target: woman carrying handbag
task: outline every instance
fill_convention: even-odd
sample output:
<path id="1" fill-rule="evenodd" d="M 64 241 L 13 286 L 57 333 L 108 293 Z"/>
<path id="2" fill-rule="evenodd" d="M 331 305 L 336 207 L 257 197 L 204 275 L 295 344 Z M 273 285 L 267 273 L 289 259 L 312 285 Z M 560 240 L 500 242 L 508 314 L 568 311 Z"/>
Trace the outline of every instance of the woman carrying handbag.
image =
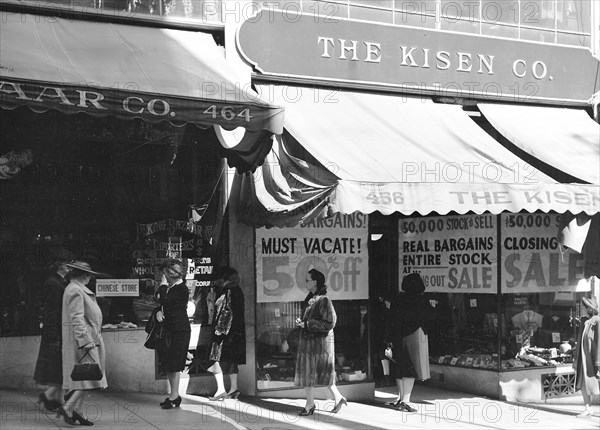
<path id="1" fill-rule="evenodd" d="M 63 417 L 66 423 L 72 425 L 78 424 L 89 426 L 94 424 L 82 416 L 83 407 L 86 391 L 106 388 L 107 384 L 105 368 L 105 349 L 101 334 L 102 318 L 102 312 L 96 301 L 95 295 L 87 286 L 94 276 L 100 274 L 93 271 L 89 263 L 82 261 L 75 261 L 66 265 L 71 268 L 70 282 L 64 291 L 62 309 L 62 353 L 63 389 L 71 392 L 69 399 L 58 410 L 58 415 Z M 86 354 L 90 357 L 92 361 L 98 364 L 102 373 L 101 379 L 96 380 L 74 380 L 71 376 L 76 365 L 87 360 Z"/>
<path id="2" fill-rule="evenodd" d="M 246 364 L 245 309 L 245 302 L 244 295 L 240 286 L 240 278 L 236 270 L 230 267 L 225 267 L 220 270 L 219 284 L 222 280 L 222 293 L 215 303 L 215 323 L 209 359 L 212 363 L 208 370 L 214 374 L 217 385 L 217 392 L 208 400 L 219 401 L 228 398 L 237 399 L 240 394 L 237 377 L 239 372 L 239 365 Z M 224 375 L 229 375 L 230 383 L 229 391 L 225 391 Z"/>
<path id="3" fill-rule="evenodd" d="M 162 308 L 156 312 L 156 320 L 163 324 L 171 341 L 164 347 L 157 349 L 160 364 L 159 369 L 167 373 L 170 390 L 169 395 L 160 405 L 162 409 L 169 409 L 180 406 L 182 400 L 179 394 L 179 388 L 181 373 L 185 369 L 191 333 L 191 328 L 187 312 L 187 306 L 189 299 L 189 290 L 183 279 L 186 268 L 181 260 L 170 258 L 164 264 L 162 270 L 167 283 L 160 286 L 157 292 L 157 298 Z"/>

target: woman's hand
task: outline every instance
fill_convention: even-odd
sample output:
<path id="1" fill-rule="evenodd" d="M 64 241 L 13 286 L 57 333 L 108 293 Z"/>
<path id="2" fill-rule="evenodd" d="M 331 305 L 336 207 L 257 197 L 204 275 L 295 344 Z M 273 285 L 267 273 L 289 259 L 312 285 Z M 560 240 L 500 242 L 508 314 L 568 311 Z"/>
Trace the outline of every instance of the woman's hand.
<path id="1" fill-rule="evenodd" d="M 299 318 L 298 319 L 297 317 L 296 322 L 297 327 L 304 328 L 305 328 L 306 323 Z"/>
<path id="2" fill-rule="evenodd" d="M 162 323 L 165 319 L 165 317 L 162 311 L 158 311 L 156 314 L 156 318 L 159 323 Z"/>
<path id="3" fill-rule="evenodd" d="M 90 351 L 96 347 L 97 346 L 93 343 L 90 343 L 86 345 L 82 348 L 87 352 Z"/>

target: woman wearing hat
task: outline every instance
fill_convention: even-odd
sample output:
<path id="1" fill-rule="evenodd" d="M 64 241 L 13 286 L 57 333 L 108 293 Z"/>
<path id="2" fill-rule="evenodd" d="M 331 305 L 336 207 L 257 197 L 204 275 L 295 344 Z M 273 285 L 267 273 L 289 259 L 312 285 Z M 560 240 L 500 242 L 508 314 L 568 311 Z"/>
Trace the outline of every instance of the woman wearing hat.
<path id="1" fill-rule="evenodd" d="M 414 357 L 418 356 L 418 348 L 417 343 L 411 341 L 413 336 L 419 336 L 426 320 L 430 319 L 433 309 L 423 294 L 426 290 L 422 277 L 417 273 L 413 273 L 404 277 L 401 284 L 402 293 L 395 298 L 391 308 L 390 323 L 387 328 L 386 338 L 391 347 L 386 350 L 385 354 L 389 358 L 396 377 L 396 383 L 398 390 L 398 395 L 396 401 L 389 403 L 399 411 L 412 413 L 418 410 L 409 404 L 415 380 L 419 377 Z"/>
<path id="2" fill-rule="evenodd" d="M 587 315 L 582 319 L 583 323 L 580 325 L 577 348 L 575 352 L 574 368 L 576 372 L 575 390 L 581 390 L 585 406 L 585 410 L 577 416 L 580 417 L 587 417 L 592 415 L 591 400 L 592 402 L 592 395 L 600 395 L 600 320 L 598 314 L 598 303 L 596 298 L 583 297 L 582 302 Z"/>
<path id="3" fill-rule="evenodd" d="M 63 379 L 62 362 L 61 310 L 64 290 L 68 283 L 66 279 L 70 271 L 67 259 L 62 258 L 55 260 L 50 267 L 51 272 L 45 280 L 42 286 L 43 313 L 40 348 L 33 379 L 39 384 L 49 386 L 39 394 L 39 401 L 48 411 L 56 412 L 63 401 L 62 390 Z"/>
<path id="4" fill-rule="evenodd" d="M 70 398 L 58 410 L 59 415 L 62 415 L 66 423 L 70 424 L 93 425 L 93 422 L 87 420 L 81 414 L 86 391 L 90 390 L 106 388 L 107 384 L 105 368 L 105 349 L 101 334 L 102 318 L 102 312 L 96 301 L 95 295 L 87 286 L 91 279 L 99 273 L 92 270 L 90 264 L 84 261 L 75 261 L 66 265 L 71 268 L 70 281 L 64 292 L 62 306 L 62 337 L 63 341 L 62 354 L 63 388 L 72 391 Z M 72 381 L 70 375 L 74 365 L 80 361 L 86 354 L 99 364 L 103 374 L 102 380 L 97 381 Z"/>
<path id="5" fill-rule="evenodd" d="M 180 406 L 182 399 L 179 394 L 180 376 L 185 367 L 188 353 L 191 333 L 191 328 L 187 311 L 187 307 L 189 300 L 189 290 L 184 281 L 185 268 L 183 262 L 177 259 L 170 258 L 163 264 L 162 271 L 167 284 L 162 284 L 157 291 L 157 297 L 162 309 L 156 313 L 157 322 L 163 322 L 171 337 L 171 344 L 168 349 L 159 351 L 158 355 L 160 363 L 160 370 L 166 372 L 170 388 L 169 395 L 160 405 L 162 409 L 169 409 Z"/>

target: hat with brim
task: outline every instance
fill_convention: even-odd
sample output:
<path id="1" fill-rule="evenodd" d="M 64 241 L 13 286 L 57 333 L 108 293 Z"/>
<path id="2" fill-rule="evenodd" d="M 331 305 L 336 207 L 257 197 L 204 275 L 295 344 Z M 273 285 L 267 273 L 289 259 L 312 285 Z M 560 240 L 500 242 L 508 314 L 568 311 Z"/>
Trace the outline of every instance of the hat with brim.
<path id="1" fill-rule="evenodd" d="M 598 303 L 595 297 L 587 298 L 589 297 L 584 297 L 583 296 L 582 301 L 586 307 L 593 309 L 598 310 Z"/>
<path id="2" fill-rule="evenodd" d="M 66 265 L 71 268 L 79 270 L 90 273 L 96 275 L 102 275 L 98 272 L 96 272 L 92 270 L 90 264 L 86 262 L 80 261 L 75 261 L 71 262 L 66 264 Z"/>

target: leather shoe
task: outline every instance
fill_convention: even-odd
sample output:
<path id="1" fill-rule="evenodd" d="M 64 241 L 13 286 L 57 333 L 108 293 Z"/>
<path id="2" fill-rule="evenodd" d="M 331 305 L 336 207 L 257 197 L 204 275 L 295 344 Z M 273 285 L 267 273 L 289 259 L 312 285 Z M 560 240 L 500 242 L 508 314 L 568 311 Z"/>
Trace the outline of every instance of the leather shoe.
<path id="1" fill-rule="evenodd" d="M 164 404 L 160 404 L 163 409 L 169 409 L 177 407 L 181 406 L 180 405 L 182 400 L 180 396 L 179 395 L 176 399 L 172 400 L 169 398 L 166 399 Z"/>
<path id="2" fill-rule="evenodd" d="M 297 414 L 300 416 L 309 416 L 314 414 L 316 407 L 316 405 L 314 405 L 309 409 L 308 410 L 304 408 Z"/>
<path id="3" fill-rule="evenodd" d="M 209 400 L 212 401 L 222 401 L 230 396 L 225 392 L 218 395 L 216 395 L 209 397 Z"/>
<path id="4" fill-rule="evenodd" d="M 335 413 L 339 412 L 339 411 L 343 405 L 347 405 L 347 401 L 346 398 L 342 397 L 332 410 L 331 413 Z"/>

